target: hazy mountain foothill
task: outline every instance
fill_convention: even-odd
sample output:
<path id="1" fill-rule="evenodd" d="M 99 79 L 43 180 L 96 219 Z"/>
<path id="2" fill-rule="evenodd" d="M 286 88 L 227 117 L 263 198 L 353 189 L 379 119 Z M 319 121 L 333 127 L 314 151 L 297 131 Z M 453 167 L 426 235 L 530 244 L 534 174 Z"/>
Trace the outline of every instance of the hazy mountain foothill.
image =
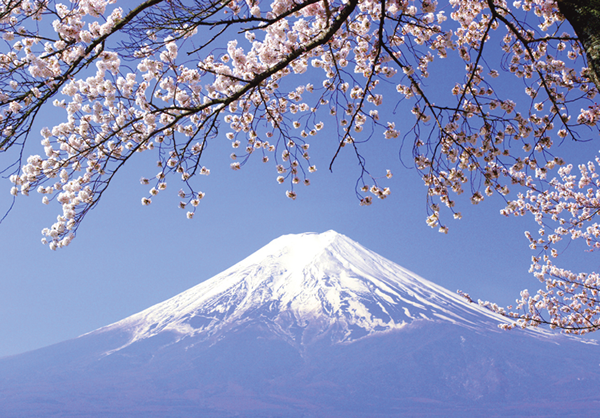
<path id="1" fill-rule="evenodd" d="M 373 253 L 343 235 L 330 231 L 320 234 L 284 235 L 224 272 L 172 298 L 125 319 L 69 341 L 0 360 L 0 415 L 4 418 L 54 417 L 182 417 L 466 417 L 597 416 L 600 409 L 600 351 L 595 341 L 558 335 L 542 330 L 500 330 L 497 325 L 506 320 Z"/>

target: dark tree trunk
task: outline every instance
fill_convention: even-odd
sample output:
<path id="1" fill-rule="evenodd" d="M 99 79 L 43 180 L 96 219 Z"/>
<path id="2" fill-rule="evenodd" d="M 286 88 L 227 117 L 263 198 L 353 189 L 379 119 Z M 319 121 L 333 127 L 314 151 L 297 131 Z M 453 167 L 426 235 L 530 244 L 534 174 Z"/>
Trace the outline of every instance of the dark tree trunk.
<path id="1" fill-rule="evenodd" d="M 600 0 L 557 0 L 558 7 L 563 16 L 569 21 L 583 46 L 586 53 L 591 80 L 600 91 Z"/>

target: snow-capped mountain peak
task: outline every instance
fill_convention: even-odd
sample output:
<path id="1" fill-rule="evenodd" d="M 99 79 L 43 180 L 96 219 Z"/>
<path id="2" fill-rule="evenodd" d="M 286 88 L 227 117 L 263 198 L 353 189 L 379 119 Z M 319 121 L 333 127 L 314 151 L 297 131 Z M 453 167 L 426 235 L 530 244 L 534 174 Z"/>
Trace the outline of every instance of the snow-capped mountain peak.
<path id="1" fill-rule="evenodd" d="M 95 332 L 103 332 L 117 328 L 129 333 L 131 337 L 128 343 L 113 351 L 117 351 L 138 341 L 166 332 L 172 333 L 175 341 L 219 339 L 226 330 L 256 322 L 293 344 L 307 344 L 318 339 L 329 338 L 333 343 L 350 342 L 373 334 L 400 329 L 420 321 L 447 321 L 469 328 L 492 327 L 505 320 L 484 309 L 468 303 L 453 293 L 406 270 L 335 231 L 328 231 L 320 234 L 314 233 L 281 236 L 227 270 L 170 299 Z"/>
<path id="2" fill-rule="evenodd" d="M 128 418 L 209 416 L 214 418 L 271 416 L 332 418 L 392 417 L 421 415 L 462 417 L 481 416 L 596 416 L 600 401 L 597 347 L 572 338 L 542 337 L 539 332 L 500 331 L 496 326 L 502 319 L 375 254 L 342 235 L 331 231 L 321 234 L 288 235 L 279 238 L 227 270 L 174 297 L 123 320 L 80 337 L 28 353 L 0 359 L 0 402 L 3 418 L 31 418 L 43 416 L 72 416 Z M 530 388 L 541 386 L 547 388 L 532 395 Z"/>

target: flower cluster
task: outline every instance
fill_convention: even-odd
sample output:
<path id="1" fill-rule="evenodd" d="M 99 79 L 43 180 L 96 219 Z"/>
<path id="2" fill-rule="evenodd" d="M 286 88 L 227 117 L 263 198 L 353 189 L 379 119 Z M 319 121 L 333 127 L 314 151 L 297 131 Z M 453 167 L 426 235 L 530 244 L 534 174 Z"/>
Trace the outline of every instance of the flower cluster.
<path id="1" fill-rule="evenodd" d="M 600 210 L 600 177 L 596 171 L 597 164 L 600 164 L 600 157 L 596 157 L 595 162 L 591 161 L 578 167 L 579 175 L 572 174 L 573 166 L 569 164 L 559 168 L 556 176 L 548 182 L 549 188 L 544 190 L 531 189 L 517 195 L 517 199 L 511 200 L 501 212 L 505 216 L 523 216 L 527 214 L 532 215 L 540 227 L 535 235 L 526 230 L 525 235 L 530 244 L 530 248 L 537 251 L 538 255 L 532 257 L 531 271 L 538 280 L 544 284 L 545 290 L 540 290 L 533 296 L 527 291 L 523 291 L 514 311 L 506 312 L 495 307 L 498 312 L 516 319 L 515 323 L 505 327 L 549 325 L 553 328 L 561 328 L 567 332 L 583 334 L 600 328 L 600 305 L 597 300 L 600 290 L 600 276 L 596 273 L 577 273 L 567 269 L 557 267 L 554 261 L 562 250 L 561 243 L 582 240 L 591 252 L 600 248 L 600 225 L 594 218 Z M 534 177 L 546 177 L 547 173 L 538 171 Z M 527 178 L 528 182 L 534 183 L 536 178 Z"/>
<path id="2" fill-rule="evenodd" d="M 590 165 L 583 167 L 576 187 L 565 162 L 555 153 L 556 143 L 585 136 L 599 128 L 600 107 L 593 101 L 598 91 L 583 58 L 584 52 L 573 33 L 564 32 L 563 17 L 554 0 L 489 1 L 451 0 L 444 11 L 436 1 L 317 0 L 256 2 L 235 0 L 197 2 L 192 5 L 179 0 L 145 2 L 127 12 L 113 0 L 81 0 L 70 5 L 24 0 L 0 5 L 0 29 L 6 50 L 0 53 L 0 152 L 21 146 L 33 135 L 32 124 L 50 101 L 65 118 L 41 130 L 41 151 L 16 165 L 19 169 L 10 178 L 12 195 L 41 192 L 43 203 L 58 202 L 63 208 L 55 224 L 43 230 L 44 240 L 53 249 L 69 244 L 87 212 L 95 206 L 117 172 L 141 153 L 155 155 L 158 169 L 141 180 L 150 189 L 140 202 L 147 206 L 166 186 L 168 176 L 180 178 L 179 205 L 192 219 L 204 194 L 196 189 L 199 176 L 211 173 L 204 163 L 209 141 L 229 140 L 233 149 L 231 168 L 240 171 L 251 157 L 273 165 L 277 183 L 287 183 L 285 194 L 296 200 L 299 184 L 309 185 L 315 166 L 310 161 L 309 142 L 314 137 L 334 138 L 337 149 L 332 164 L 341 151 L 355 154 L 360 171 L 356 190 L 361 206 L 389 196 L 390 189 L 377 184 L 392 177 L 389 170 L 382 176 L 372 175 L 362 151 L 372 141 L 410 142 L 413 160 L 428 190 L 428 224 L 445 234 L 444 210 L 460 218 L 455 209 L 460 194 L 476 205 L 495 193 L 506 197 L 514 186 L 525 190 L 509 203 L 503 214 L 532 214 L 539 223 L 548 218 L 562 225 L 552 233 L 529 238 L 531 246 L 549 251 L 565 237 L 582 238 L 593 248 L 597 244 L 595 174 Z M 533 271 L 543 281 L 557 280 L 562 293 L 577 301 L 560 307 L 548 296 L 522 297 L 519 307 L 556 313 L 552 325 L 569 328 L 561 315 L 590 305 L 569 286 L 582 280 L 556 268 L 546 259 L 535 259 Z M 439 59 L 459 67 L 465 76 L 448 84 L 424 81 L 435 74 Z M 519 91 L 502 88 L 516 78 L 524 87 Z M 390 109 L 406 111 L 403 125 Z M 547 174 L 558 167 L 559 179 L 548 181 Z M 538 321 L 538 316 L 524 316 L 526 325 Z"/>

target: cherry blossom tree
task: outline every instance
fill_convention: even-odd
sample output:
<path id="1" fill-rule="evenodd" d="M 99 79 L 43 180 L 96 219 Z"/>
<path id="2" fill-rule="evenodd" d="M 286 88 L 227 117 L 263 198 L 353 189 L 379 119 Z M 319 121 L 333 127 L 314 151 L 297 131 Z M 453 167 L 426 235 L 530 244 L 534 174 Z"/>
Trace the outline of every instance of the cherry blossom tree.
<path id="1" fill-rule="evenodd" d="M 273 165 L 274 179 L 286 186 L 286 196 L 295 200 L 299 184 L 310 184 L 310 138 L 326 131 L 337 132 L 335 153 L 331 157 L 330 169 L 341 152 L 353 153 L 358 163 L 356 193 L 360 204 L 367 205 L 390 194 L 384 183 L 391 171 L 369 165 L 362 152 L 373 137 L 384 137 L 411 148 L 413 161 L 428 190 L 428 224 L 446 233 L 445 216 L 462 217 L 456 209 L 457 196 L 464 193 L 473 205 L 497 193 L 507 201 L 503 215 L 532 215 L 540 227 L 537 236 L 526 234 L 533 249 L 532 272 L 547 288 L 532 296 L 525 290 L 515 309 L 506 310 L 486 301 L 481 304 L 516 320 L 514 326 L 548 325 L 583 334 L 600 328 L 599 275 L 571 272 L 553 265 L 561 240 L 583 239 L 592 250 L 599 246 L 600 228 L 594 218 L 600 208 L 600 181 L 595 171 L 597 159 L 579 167 L 578 176 L 559 154 L 558 143 L 571 147 L 597 136 L 600 107 L 594 100 L 598 92 L 600 41 L 596 3 L 564 0 L 450 0 L 442 5 L 432 0 L 222 0 L 216 1 L 148 0 L 128 11 L 115 0 L 79 0 L 64 4 L 48 0 L 0 0 L 0 30 L 4 43 L 0 55 L 0 152 L 17 158 L 4 163 L 3 173 L 11 179 L 13 196 L 37 191 L 46 205 L 56 200 L 63 208 L 55 223 L 42 231 L 44 241 L 52 250 L 69 245 L 87 213 L 97 205 L 116 174 L 140 154 L 154 153 L 159 166 L 140 180 L 149 190 L 140 200 L 145 205 L 167 188 L 167 179 L 181 182 L 180 205 L 192 219 L 204 194 L 198 188 L 201 177 L 211 172 L 204 164 L 208 143 L 228 140 L 233 148 L 231 168 L 238 171 L 253 157 Z M 64 120 L 51 126 L 33 129 L 43 110 L 52 105 L 65 111 Z M 446 61 L 462 69 L 461 78 L 442 88 L 435 78 Z M 381 105 L 414 115 L 409 129 L 402 133 L 395 114 L 382 110 Z M 25 144 L 41 140 L 40 155 L 25 155 Z M 520 102 L 505 86 L 519 82 Z"/>

